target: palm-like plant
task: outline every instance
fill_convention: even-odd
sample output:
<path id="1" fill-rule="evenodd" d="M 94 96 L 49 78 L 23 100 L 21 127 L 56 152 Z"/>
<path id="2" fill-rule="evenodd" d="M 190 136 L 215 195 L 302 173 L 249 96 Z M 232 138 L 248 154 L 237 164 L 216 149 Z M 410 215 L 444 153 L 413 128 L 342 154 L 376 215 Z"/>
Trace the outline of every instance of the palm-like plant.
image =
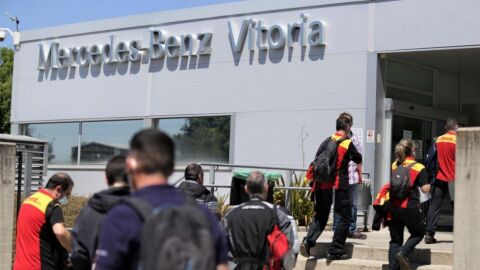
<path id="1" fill-rule="evenodd" d="M 288 209 L 291 213 L 299 226 L 305 226 L 309 224 L 312 218 L 314 211 L 314 207 L 313 203 L 310 198 L 311 194 L 310 190 L 290 190 L 289 192 L 290 199 L 289 197 L 290 204 Z M 294 178 L 291 183 L 290 187 L 303 187 L 301 188 L 309 187 L 308 182 L 304 179 L 303 174 L 298 175 L 294 174 Z M 274 203 L 280 205 L 285 206 L 285 190 L 281 189 L 277 189 L 274 193 Z M 278 178 L 276 181 L 276 186 L 285 186 L 285 182 L 283 178 Z"/>

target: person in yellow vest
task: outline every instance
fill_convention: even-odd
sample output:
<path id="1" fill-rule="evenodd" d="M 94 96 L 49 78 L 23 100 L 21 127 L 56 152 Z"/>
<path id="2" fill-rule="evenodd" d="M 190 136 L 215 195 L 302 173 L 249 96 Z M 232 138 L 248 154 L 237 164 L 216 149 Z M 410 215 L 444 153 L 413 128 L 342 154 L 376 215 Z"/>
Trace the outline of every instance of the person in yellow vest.
<path id="1" fill-rule="evenodd" d="M 69 175 L 65 173 L 56 173 L 48 181 L 45 188 L 38 191 L 24 200 L 18 216 L 17 224 L 16 253 L 13 270 L 58 270 L 63 269 L 67 261 L 68 254 L 71 250 L 71 235 L 65 227 L 63 213 L 61 206 L 67 204 L 69 196 L 73 189 L 74 183 Z"/>
<path id="2" fill-rule="evenodd" d="M 438 137 L 435 143 L 437 151 L 438 169 L 432 189 L 432 197 L 429 208 L 427 218 L 427 225 L 426 230 L 425 243 L 430 244 L 436 243 L 437 241 L 434 237 L 438 221 L 439 214 L 442 202 L 445 196 L 449 194 L 453 207 L 453 192 L 449 192 L 449 187 L 452 187 L 455 180 L 455 167 L 456 145 L 456 132 L 458 128 L 458 122 L 455 118 L 451 117 L 447 119 L 447 122 L 445 128 L 447 132 L 444 134 Z"/>

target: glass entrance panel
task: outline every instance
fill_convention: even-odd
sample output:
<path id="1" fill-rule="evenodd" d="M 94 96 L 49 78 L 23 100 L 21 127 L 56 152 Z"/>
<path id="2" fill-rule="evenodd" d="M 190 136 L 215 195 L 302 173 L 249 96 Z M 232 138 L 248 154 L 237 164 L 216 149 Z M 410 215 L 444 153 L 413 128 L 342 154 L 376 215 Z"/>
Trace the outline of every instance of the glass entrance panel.
<path id="1" fill-rule="evenodd" d="M 401 139 L 406 138 L 410 139 L 414 141 L 416 150 L 415 153 L 417 162 L 418 161 L 422 163 L 425 155 L 432 143 L 432 121 L 408 117 L 398 115 L 394 115 L 392 123 L 392 154 L 391 152 L 392 162 L 395 158 L 394 157 L 395 146 Z"/>

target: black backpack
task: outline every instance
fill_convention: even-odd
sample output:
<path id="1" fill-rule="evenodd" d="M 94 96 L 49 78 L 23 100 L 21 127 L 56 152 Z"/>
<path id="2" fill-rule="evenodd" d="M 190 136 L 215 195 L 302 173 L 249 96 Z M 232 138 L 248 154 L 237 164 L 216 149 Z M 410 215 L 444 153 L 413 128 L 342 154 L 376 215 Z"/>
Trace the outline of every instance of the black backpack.
<path id="1" fill-rule="evenodd" d="M 404 166 L 400 165 L 394 170 L 393 169 L 390 184 L 390 197 L 399 200 L 404 200 L 409 196 L 411 188 L 410 179 L 410 171 L 412 167 L 417 163 L 412 161 L 408 166 Z"/>
<path id="2" fill-rule="evenodd" d="M 144 223 L 141 231 L 140 246 L 140 254 L 139 269 L 144 270 L 183 270 L 187 269 L 198 270 L 208 270 L 215 269 L 216 265 L 215 260 L 215 247 L 210 229 L 210 222 L 193 199 L 185 196 L 185 203 L 181 206 L 168 204 L 153 209 L 149 203 L 139 198 L 134 197 L 130 197 L 122 201 L 134 209 L 142 219 Z"/>
<path id="3" fill-rule="evenodd" d="M 316 157 L 312 163 L 314 176 L 315 181 L 327 183 L 331 183 L 335 181 L 335 179 L 337 172 L 336 164 L 337 162 L 337 149 L 339 144 L 343 142 L 346 138 L 336 141 L 331 138 L 331 137 L 327 137 L 322 143 L 317 151 Z"/>

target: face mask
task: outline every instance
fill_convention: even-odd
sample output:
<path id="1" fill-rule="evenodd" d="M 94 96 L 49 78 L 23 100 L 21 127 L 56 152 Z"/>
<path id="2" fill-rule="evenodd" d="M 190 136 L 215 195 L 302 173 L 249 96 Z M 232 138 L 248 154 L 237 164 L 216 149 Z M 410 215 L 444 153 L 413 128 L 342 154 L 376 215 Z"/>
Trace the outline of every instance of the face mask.
<path id="1" fill-rule="evenodd" d="M 65 206 L 68 202 L 68 198 L 65 196 L 58 200 L 58 203 L 60 203 L 60 205 Z"/>

